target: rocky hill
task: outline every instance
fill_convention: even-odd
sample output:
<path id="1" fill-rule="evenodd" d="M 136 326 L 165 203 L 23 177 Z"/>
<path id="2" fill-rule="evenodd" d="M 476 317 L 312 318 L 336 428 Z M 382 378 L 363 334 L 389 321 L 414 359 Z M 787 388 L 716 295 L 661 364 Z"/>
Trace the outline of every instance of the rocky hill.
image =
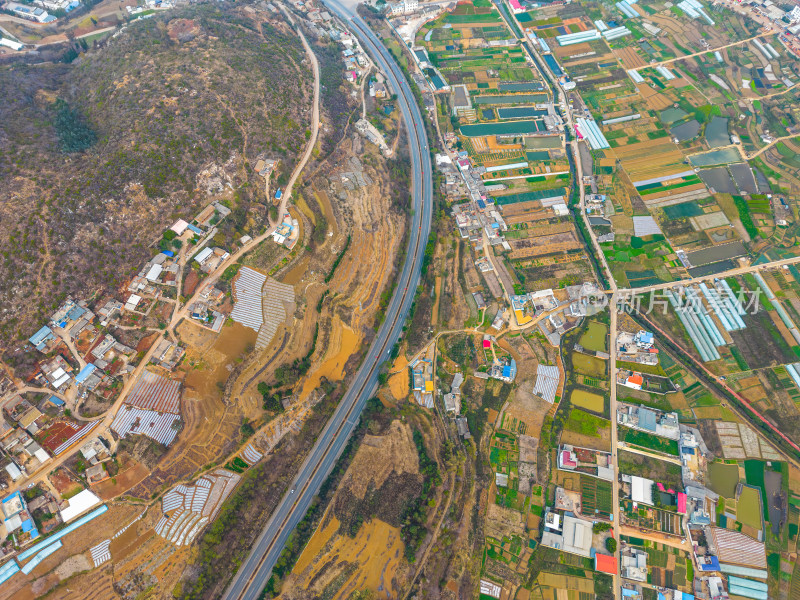
<path id="1" fill-rule="evenodd" d="M 305 143 L 313 96 L 313 77 L 299 40 L 280 15 L 210 3 L 170 12 L 131 24 L 102 47 L 84 54 L 71 64 L 12 65 L 0 69 L 0 183 L 0 346 L 9 349 L 12 341 L 29 337 L 39 326 L 41 318 L 69 293 L 82 297 L 99 288 L 117 289 L 152 255 L 148 248 L 176 217 L 191 217 L 214 195 L 224 195 L 235 209 L 226 234 L 230 238 L 260 229 L 266 218 L 264 184 L 252 168 L 259 153 L 281 159 L 278 182 L 290 172 Z"/>

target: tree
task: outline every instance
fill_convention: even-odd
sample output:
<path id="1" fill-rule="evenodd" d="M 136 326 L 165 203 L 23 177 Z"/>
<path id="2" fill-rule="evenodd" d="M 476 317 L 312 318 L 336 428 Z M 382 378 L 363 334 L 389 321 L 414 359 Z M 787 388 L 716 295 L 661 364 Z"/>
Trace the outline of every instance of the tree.
<path id="1" fill-rule="evenodd" d="M 610 537 L 606 539 L 605 545 L 607 550 L 612 554 L 616 552 L 617 548 L 617 540 L 612 537 Z"/>
<path id="2" fill-rule="evenodd" d="M 96 134 L 83 114 L 78 110 L 71 108 L 67 102 L 60 98 L 54 103 L 55 116 L 53 124 L 59 139 L 60 147 L 63 152 L 82 152 L 93 146 L 97 139 Z"/>

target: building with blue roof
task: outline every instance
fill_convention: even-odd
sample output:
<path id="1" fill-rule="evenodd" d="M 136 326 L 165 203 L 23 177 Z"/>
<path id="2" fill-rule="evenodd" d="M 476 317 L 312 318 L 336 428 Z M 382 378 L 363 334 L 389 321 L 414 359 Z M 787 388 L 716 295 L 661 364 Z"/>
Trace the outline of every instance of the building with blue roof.
<path id="1" fill-rule="evenodd" d="M 639 407 L 639 420 L 638 424 L 640 428 L 648 431 L 654 433 L 656 432 L 657 424 L 657 416 L 655 411 L 645 407 Z"/>
<path id="2" fill-rule="evenodd" d="M 3 499 L 1 505 L 6 531 L 10 534 L 19 530 L 26 535 L 24 541 L 36 539 L 39 535 L 34 522 L 28 510 L 26 502 L 18 490 Z"/>
<path id="3" fill-rule="evenodd" d="M 71 308 L 67 313 L 67 317 L 69 321 L 76 321 L 84 315 L 88 311 L 83 307 L 77 304 Z"/>
<path id="4" fill-rule="evenodd" d="M 718 557 L 714 556 L 707 556 L 703 558 L 702 563 L 699 557 L 698 560 L 699 566 L 701 571 L 706 572 L 712 572 L 720 570 L 720 565 Z"/>
<path id="5" fill-rule="evenodd" d="M 47 401 L 55 406 L 60 408 L 64 406 L 65 405 L 64 401 L 56 396 L 50 396 L 47 400 Z"/>
<path id="6" fill-rule="evenodd" d="M 175 255 L 174 251 L 170 250 L 162 250 L 162 254 L 163 254 L 168 257 L 174 257 Z"/>
<path id="7" fill-rule="evenodd" d="M 32 336 L 28 340 L 37 350 L 43 353 L 47 352 L 50 342 L 56 339 L 56 337 L 52 330 L 47 326 L 44 326 Z"/>
<path id="8" fill-rule="evenodd" d="M 76 384 L 80 385 L 84 383 L 89 376 L 95 371 L 97 367 L 93 363 L 89 363 L 76 375 L 75 380 Z"/>
<path id="9" fill-rule="evenodd" d="M 694 595 L 683 592 L 676 590 L 667 590 L 663 592 L 658 590 L 657 596 L 658 600 L 694 600 Z"/>
<path id="10" fill-rule="evenodd" d="M 512 382 L 515 378 L 517 373 L 517 366 L 514 359 L 510 359 L 510 364 L 493 366 L 490 372 L 490 376 L 508 383 Z"/>
<path id="11" fill-rule="evenodd" d="M 196 226 L 190 223 L 187 227 L 189 230 L 198 235 L 202 235 L 203 234 L 203 230 Z"/>

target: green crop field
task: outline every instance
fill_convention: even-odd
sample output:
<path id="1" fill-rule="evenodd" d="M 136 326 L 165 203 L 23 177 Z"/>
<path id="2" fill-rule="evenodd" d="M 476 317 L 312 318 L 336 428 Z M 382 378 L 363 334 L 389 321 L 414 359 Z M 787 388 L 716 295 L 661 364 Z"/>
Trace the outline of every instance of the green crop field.
<path id="1" fill-rule="evenodd" d="M 573 408 L 565 426 L 566 429 L 573 432 L 598 438 L 602 437 L 602 431 L 610 428 L 610 421 L 579 409 Z"/>
<path id="2" fill-rule="evenodd" d="M 677 441 L 661 437 L 644 432 L 624 427 L 619 427 L 619 434 L 620 440 L 628 444 L 674 456 L 678 456 L 679 452 Z"/>

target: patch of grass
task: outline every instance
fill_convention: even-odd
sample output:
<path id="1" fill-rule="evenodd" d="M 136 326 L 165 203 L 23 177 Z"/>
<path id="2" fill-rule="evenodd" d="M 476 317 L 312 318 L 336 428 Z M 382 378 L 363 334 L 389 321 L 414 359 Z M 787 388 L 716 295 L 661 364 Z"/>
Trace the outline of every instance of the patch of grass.
<path id="1" fill-rule="evenodd" d="M 678 456 L 679 452 L 677 441 L 661 437 L 644 432 L 624 427 L 619 427 L 619 438 L 627 444 L 675 456 Z"/>
<path id="2" fill-rule="evenodd" d="M 579 409 L 573 408 L 565 425 L 565 429 L 580 434 L 598 438 L 602 437 L 602 430 L 610 428 L 610 421 Z"/>

